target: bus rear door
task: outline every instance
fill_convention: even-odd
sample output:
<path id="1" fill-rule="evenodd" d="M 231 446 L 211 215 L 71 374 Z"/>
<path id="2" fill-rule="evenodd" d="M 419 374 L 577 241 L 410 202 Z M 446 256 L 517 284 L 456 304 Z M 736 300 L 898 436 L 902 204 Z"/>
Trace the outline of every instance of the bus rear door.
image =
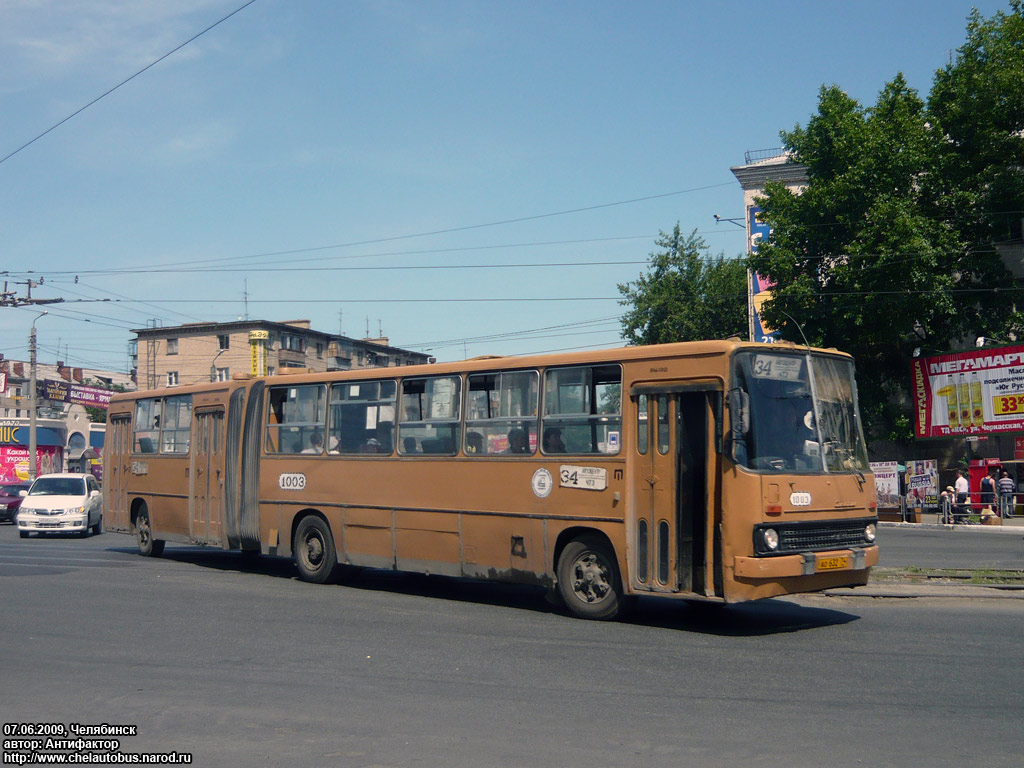
<path id="1" fill-rule="evenodd" d="M 223 535 L 223 513 L 225 460 L 224 439 L 224 410 L 196 410 L 193 415 L 191 439 L 192 443 L 190 467 L 190 538 L 197 543 L 221 545 Z"/>
<path id="2" fill-rule="evenodd" d="M 105 439 L 104 474 L 104 491 L 105 503 L 104 526 L 106 530 L 121 531 L 126 532 L 130 530 L 130 523 L 127 496 L 128 482 L 131 470 L 131 454 L 132 436 L 130 415 L 113 417 L 110 421 L 110 430 Z"/>

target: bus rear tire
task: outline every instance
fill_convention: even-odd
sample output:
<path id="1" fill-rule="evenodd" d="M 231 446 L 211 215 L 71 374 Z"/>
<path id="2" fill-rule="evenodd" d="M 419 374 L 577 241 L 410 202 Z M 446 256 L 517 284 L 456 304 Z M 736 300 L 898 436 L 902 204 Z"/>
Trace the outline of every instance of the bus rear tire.
<path id="1" fill-rule="evenodd" d="M 621 582 L 616 561 L 607 544 L 598 536 L 586 535 L 569 542 L 559 557 L 557 573 L 558 592 L 569 611 L 580 618 L 599 620 L 610 620 L 618 616 L 624 604 Z"/>
<path id="2" fill-rule="evenodd" d="M 301 520 L 296 530 L 293 543 L 294 558 L 301 579 L 306 582 L 323 584 L 331 581 L 337 568 L 337 556 L 332 534 L 328 525 L 323 519 L 314 515 L 309 515 Z"/>
<path id="3" fill-rule="evenodd" d="M 137 534 L 139 554 L 146 557 L 158 557 L 162 555 L 165 543 L 163 540 L 154 540 L 151 525 L 148 515 L 148 511 L 144 506 L 137 515 L 135 523 Z"/>

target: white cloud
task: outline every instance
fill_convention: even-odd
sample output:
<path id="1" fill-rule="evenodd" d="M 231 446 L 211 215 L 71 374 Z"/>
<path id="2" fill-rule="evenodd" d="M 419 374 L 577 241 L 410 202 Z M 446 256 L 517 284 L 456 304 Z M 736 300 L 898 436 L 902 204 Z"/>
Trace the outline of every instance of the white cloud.
<path id="1" fill-rule="evenodd" d="M 235 137 L 236 133 L 232 125 L 227 121 L 219 120 L 190 128 L 167 140 L 157 156 L 165 162 L 192 162 L 209 158 L 231 144 Z"/>
<path id="2" fill-rule="evenodd" d="M 238 3 L 221 0 L 176 0 L 172 3 L 150 0 L 79 0 L 71 4 L 65 0 L 4 0 L 3 22 L 0 26 L 0 59 L 6 63 L 0 74 L 0 89 L 9 92 L 32 89 L 55 79 L 88 73 L 108 84 L 116 83 L 180 44 L 189 37 L 237 7 Z M 175 55 L 199 56 L 202 39 Z"/>

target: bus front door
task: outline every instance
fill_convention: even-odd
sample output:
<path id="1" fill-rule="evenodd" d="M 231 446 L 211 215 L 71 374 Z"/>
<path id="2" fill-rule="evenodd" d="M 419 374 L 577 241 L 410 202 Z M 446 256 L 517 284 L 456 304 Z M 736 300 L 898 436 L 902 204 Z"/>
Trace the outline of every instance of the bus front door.
<path id="1" fill-rule="evenodd" d="M 706 511 L 707 430 L 708 400 L 704 391 L 689 391 L 682 386 L 662 389 L 644 387 L 634 396 L 637 407 L 638 451 L 634 482 L 637 493 L 633 580 L 634 589 L 658 592 L 694 592 L 704 594 L 704 550 Z"/>
<path id="2" fill-rule="evenodd" d="M 198 411 L 193 414 L 190 472 L 190 538 L 197 543 L 221 545 L 223 536 L 223 509 L 225 460 L 224 443 L 224 412 L 220 410 L 210 411 Z"/>

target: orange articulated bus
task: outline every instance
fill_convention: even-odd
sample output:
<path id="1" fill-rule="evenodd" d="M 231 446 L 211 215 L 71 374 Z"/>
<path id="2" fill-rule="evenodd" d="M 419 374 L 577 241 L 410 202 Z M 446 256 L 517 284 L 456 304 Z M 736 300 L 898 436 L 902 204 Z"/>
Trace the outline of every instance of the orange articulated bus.
<path id="1" fill-rule="evenodd" d="M 455 363 L 323 373 L 305 372 L 115 395 L 107 412 L 105 530 L 135 534 L 142 555 L 158 556 L 167 541 L 294 558 L 301 579 L 326 583 L 341 566 L 361 566 L 553 586 L 571 613 L 587 618 L 612 619 L 630 596 L 645 595 L 728 603 L 865 583 L 879 553 L 875 542 L 877 506 L 858 412 L 853 360 L 834 350 L 748 343 L 730 339 L 554 355 L 476 359 Z"/>

